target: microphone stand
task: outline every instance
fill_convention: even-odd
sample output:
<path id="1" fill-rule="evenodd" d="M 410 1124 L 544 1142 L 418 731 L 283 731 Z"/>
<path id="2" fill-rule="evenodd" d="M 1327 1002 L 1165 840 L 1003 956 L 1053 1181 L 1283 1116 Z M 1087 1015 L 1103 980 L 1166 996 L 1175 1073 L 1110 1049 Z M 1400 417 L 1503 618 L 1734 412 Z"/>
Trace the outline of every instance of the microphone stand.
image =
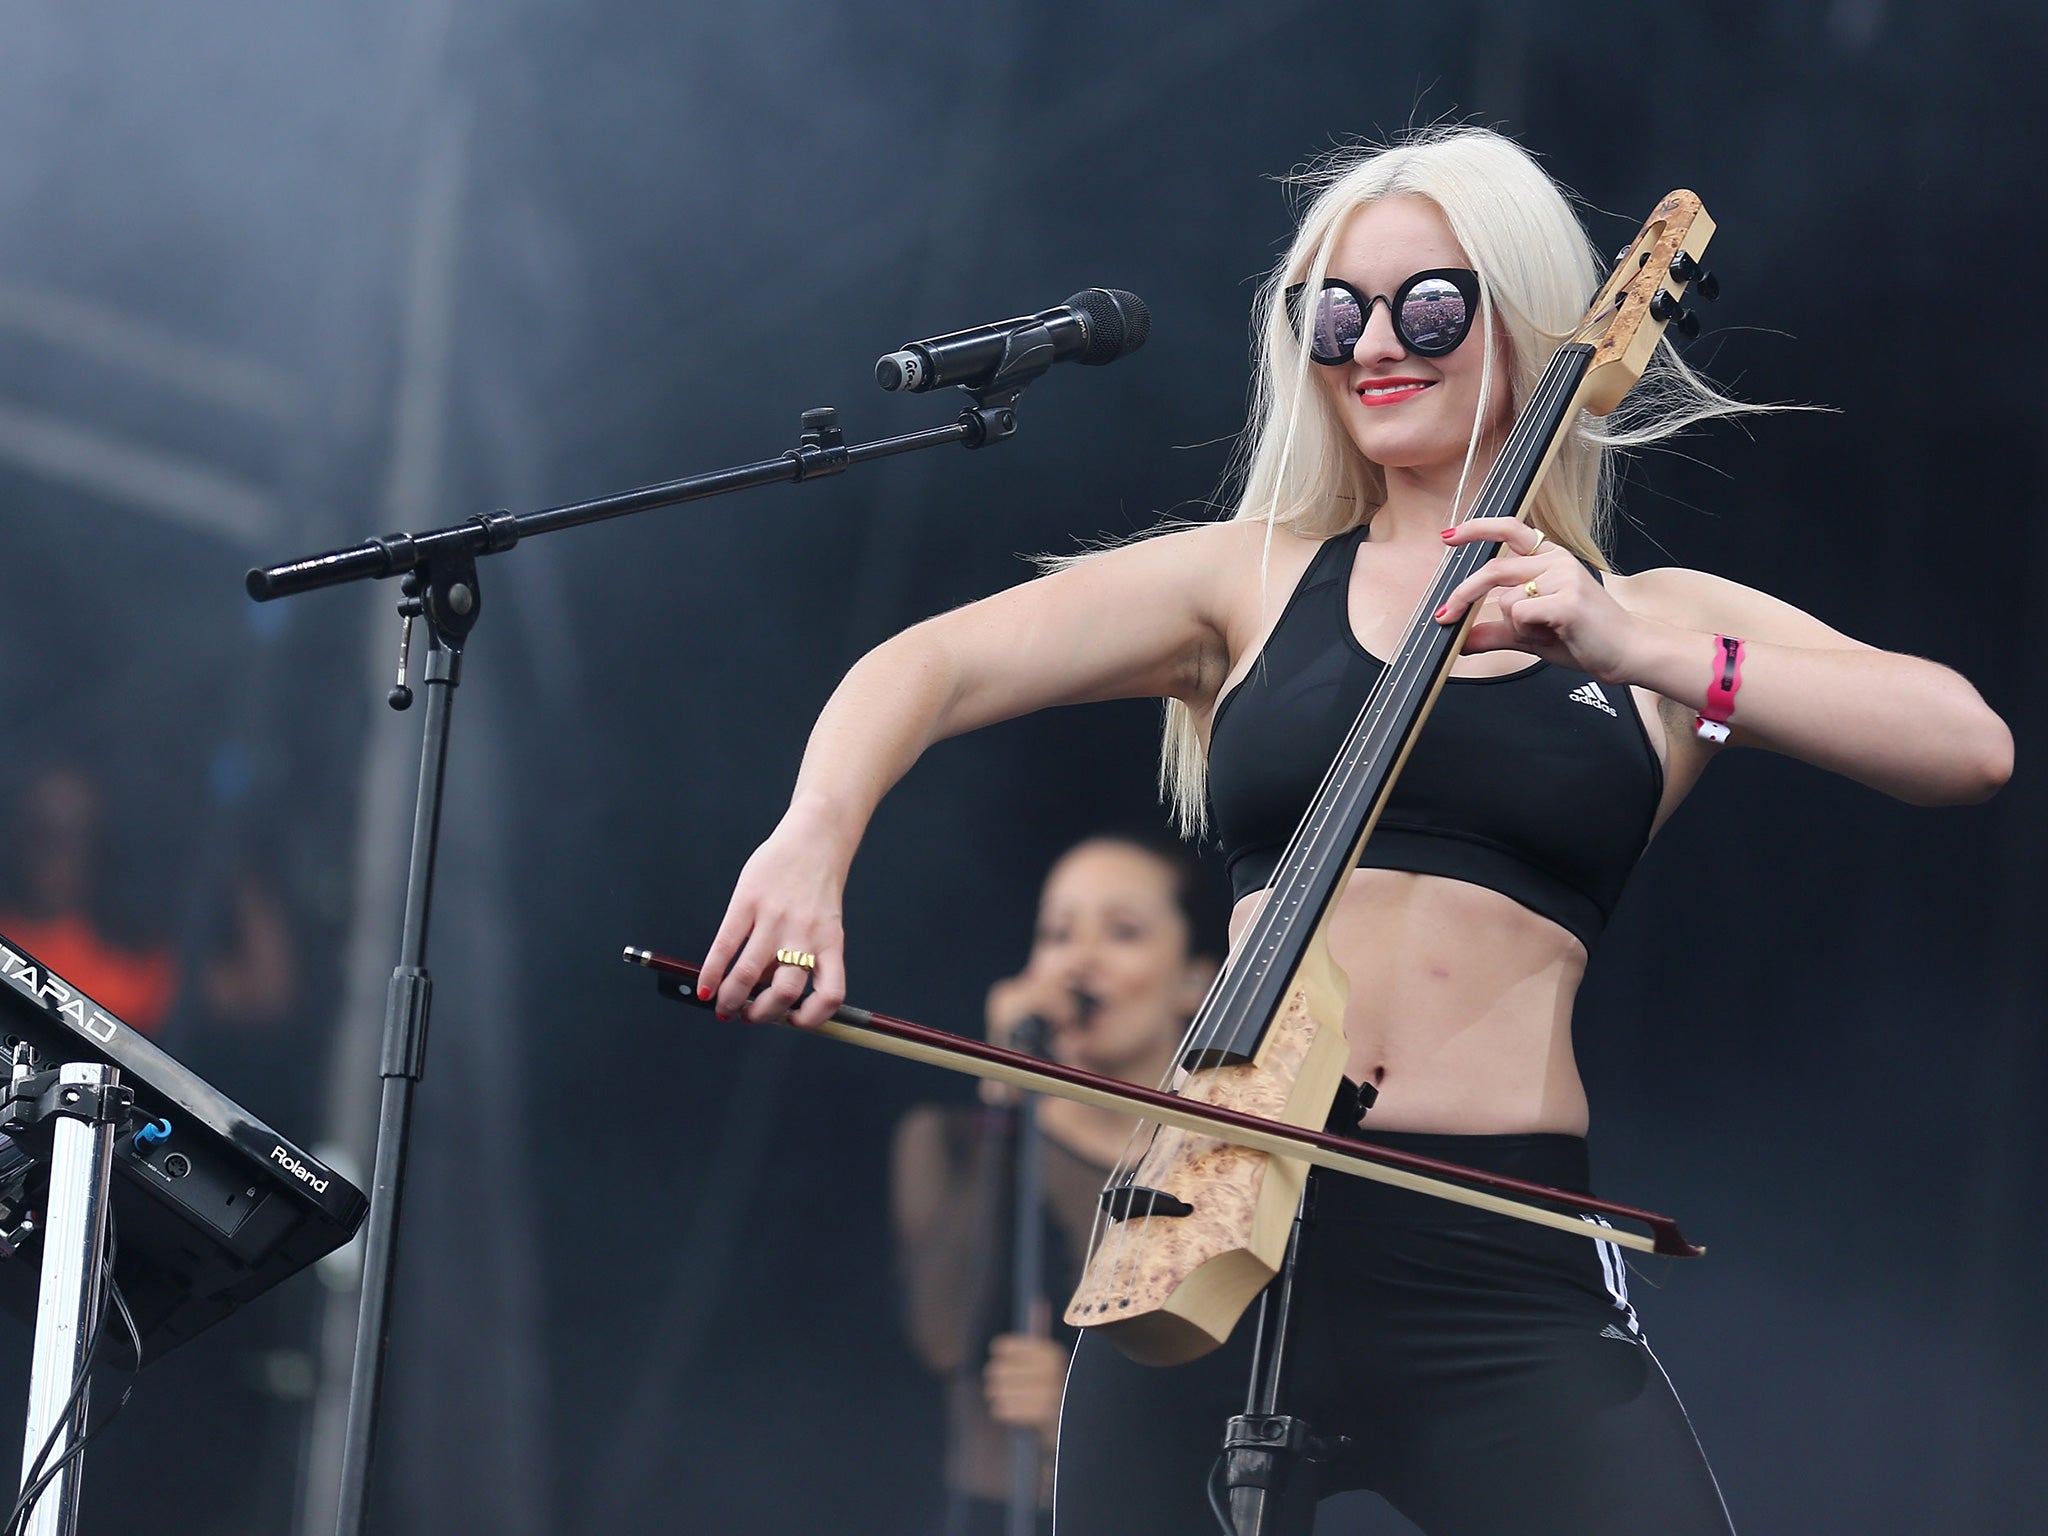
<path id="1" fill-rule="evenodd" d="M 962 1312 L 958 1357 L 949 1386 L 948 1415 L 959 1412 L 959 1399 L 970 1397 L 979 1402 L 983 1391 L 982 1376 L 990 1333 L 998 1326 L 996 1276 L 1005 1229 L 1012 1224 L 1004 1203 L 1015 1191 L 1014 1167 L 1017 1123 L 1014 1105 L 982 1103 L 976 1106 L 975 1164 L 976 1178 L 971 1209 L 976 1221 L 967 1281 L 960 1291 L 967 1303 Z M 939 1536 L 969 1536 L 974 1520 L 971 1492 L 949 1477 Z"/>
<path id="2" fill-rule="evenodd" d="M 1018 1335 L 1039 1336 L 1043 1326 L 1041 1318 L 1044 1284 L 1044 1145 L 1034 1114 L 1039 1095 L 1021 1090 L 1015 1106 L 1014 1195 L 1012 1205 L 1012 1329 Z M 1037 1428 L 1028 1426 L 1012 1430 L 1012 1458 L 1006 1536 L 1038 1536 L 1042 1448 Z M 1048 1032 L 1045 1020 L 1034 1015 L 1023 1020 L 1012 1034 L 1011 1047 L 1035 1057 L 1046 1054 Z"/>
<path id="3" fill-rule="evenodd" d="M 1208 1494 L 1224 1536 L 1271 1536 L 1288 1521 L 1287 1529 L 1304 1528 L 1313 1515 L 1316 1463 L 1351 1444 L 1347 1435 L 1316 1436 L 1306 1418 L 1281 1411 L 1279 1405 L 1295 1304 L 1295 1291 L 1302 1244 L 1313 1215 L 1317 1174 L 1313 1170 L 1304 1184 L 1281 1267 L 1261 1295 L 1246 1411 L 1227 1421 L 1223 1451 L 1212 1472 Z M 1326 1123 L 1339 1134 L 1357 1129 L 1377 1096 L 1377 1085 L 1366 1083 L 1355 1086 L 1342 1082 Z"/>
<path id="4" fill-rule="evenodd" d="M 425 956 L 454 690 L 459 684 L 465 644 L 482 611 L 477 559 L 509 550 L 526 537 L 769 484 L 805 482 L 898 454 L 956 442 L 975 450 L 1015 434 L 1017 398 L 1054 360 L 1051 344 L 1033 345 L 1025 332 L 987 385 L 963 389 L 973 403 L 949 425 L 857 445 L 846 445 L 833 408 L 804 411 L 799 446 L 778 457 L 633 490 L 613 496 L 524 514 L 496 511 L 418 534 L 400 532 L 246 573 L 245 586 L 252 599 L 265 601 L 357 580 L 402 576 L 400 674 L 387 702 L 401 711 L 413 701 L 406 677 L 414 619 L 425 620 L 428 650 L 422 672 L 428 695 L 399 954 L 387 996 L 379 1066 L 382 1088 L 338 1505 L 336 1536 L 361 1536 L 383 1381 L 414 1093 L 423 1072 L 432 991 Z"/>

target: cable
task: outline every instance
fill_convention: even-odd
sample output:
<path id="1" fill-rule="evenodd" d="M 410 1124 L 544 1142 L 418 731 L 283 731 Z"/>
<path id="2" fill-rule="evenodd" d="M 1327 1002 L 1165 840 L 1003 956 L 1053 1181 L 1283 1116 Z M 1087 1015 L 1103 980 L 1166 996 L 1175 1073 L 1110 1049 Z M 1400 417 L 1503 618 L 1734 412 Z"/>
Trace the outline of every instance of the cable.
<path id="1" fill-rule="evenodd" d="M 141 1336 L 128 1305 L 110 1275 L 114 1248 L 110 1242 L 108 1262 L 108 1286 L 89 1342 L 84 1366 L 61 1415 L 30 1469 L 40 1468 L 63 1426 L 69 1423 L 82 1389 L 88 1381 L 107 1313 L 109 1297 L 118 1310 L 128 1331 L 135 1361 L 132 1371 L 139 1371 L 142 1360 Z M 132 1395 L 133 1374 L 116 1403 L 51 1465 L 41 1470 L 23 1490 L 5 1526 L 0 1528 L 5 1536 L 19 1536 L 42 1493 L 114 1418 Z"/>
<path id="2" fill-rule="evenodd" d="M 38 1497 L 42 1488 L 63 1469 L 64 1464 L 81 1455 L 87 1444 L 110 1424 L 132 1395 L 135 1374 L 142 1365 L 142 1343 L 139 1329 L 124 1297 L 109 1275 L 108 1282 L 112 1299 L 129 1334 L 134 1363 L 130 1370 L 130 1380 L 112 1407 L 73 1444 L 57 1462 L 43 1472 L 31 1490 L 31 1498 Z"/>
<path id="3" fill-rule="evenodd" d="M 45 1440 L 24 1476 L 30 1480 L 23 1488 L 0 1531 L 0 1536 L 18 1536 L 28 1511 L 49 1478 L 43 1464 L 63 1430 L 71 1422 L 81 1396 L 89 1380 L 91 1361 L 97 1350 L 108 1310 L 104 1296 L 88 1338 L 81 1366 L 70 1391 Z M 115 1239 L 110 1222 L 108 1237 L 108 1248 L 110 1257 Z"/>
<path id="4" fill-rule="evenodd" d="M 1212 1512 L 1220 1523 L 1224 1536 L 1237 1536 L 1237 1526 L 1233 1515 L 1228 1506 L 1226 1497 L 1220 1486 L 1226 1475 L 1226 1453 L 1220 1453 L 1212 1464 L 1205 1483 L 1205 1489 Z"/>
<path id="5" fill-rule="evenodd" d="M 63 1407 L 25 1476 L 31 1479 L 22 1490 L 0 1530 L 0 1536 L 19 1536 L 43 1491 L 116 1416 L 132 1394 L 134 1373 L 142 1366 L 143 1347 L 139 1327 L 113 1276 L 119 1245 L 112 1204 L 108 1206 L 104 1264 L 105 1285 L 79 1371 Z M 109 1312 L 117 1308 L 129 1337 L 134 1359 L 130 1380 L 111 1409 L 47 1468 L 42 1466 L 64 1428 L 69 1425 L 88 1384 Z"/>

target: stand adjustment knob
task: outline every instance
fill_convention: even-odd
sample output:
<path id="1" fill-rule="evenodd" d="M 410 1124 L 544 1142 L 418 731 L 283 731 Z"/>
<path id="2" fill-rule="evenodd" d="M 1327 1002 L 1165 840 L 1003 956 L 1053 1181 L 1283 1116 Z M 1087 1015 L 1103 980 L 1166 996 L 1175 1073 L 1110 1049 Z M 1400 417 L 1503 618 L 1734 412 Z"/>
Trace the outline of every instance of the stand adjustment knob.
<path id="1" fill-rule="evenodd" d="M 407 681 L 413 621 L 424 613 L 424 602 L 420 594 L 420 578 L 415 570 L 406 574 L 401 580 L 402 596 L 397 606 L 401 621 L 401 640 L 396 684 L 387 692 L 387 702 L 393 710 L 402 711 L 408 709 L 413 700 L 413 692 Z"/>

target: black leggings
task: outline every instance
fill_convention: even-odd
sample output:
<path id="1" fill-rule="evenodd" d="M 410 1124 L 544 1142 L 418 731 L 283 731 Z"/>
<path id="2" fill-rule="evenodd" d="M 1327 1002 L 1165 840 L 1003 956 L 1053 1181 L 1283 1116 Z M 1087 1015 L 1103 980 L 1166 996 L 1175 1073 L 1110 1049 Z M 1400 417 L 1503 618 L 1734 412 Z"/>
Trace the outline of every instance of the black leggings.
<path id="1" fill-rule="evenodd" d="M 1358 1179 L 1317 1175 L 1313 1216 L 1305 1236 L 1278 1410 L 1306 1418 L 1314 1435 L 1349 1437 L 1342 1451 L 1295 1474 L 1273 1536 L 1308 1533 L 1317 1497 L 1360 1488 L 1374 1490 L 1431 1536 L 1578 1536 L 1655 1532 L 1662 1536 L 1731 1536 L 1730 1520 L 1693 1432 L 1630 1307 L 1620 1249 Z M 1077 1347 L 1063 1402 L 1055 1499 L 1055 1536 L 1209 1536 L 1220 1530 L 1204 1489 L 1229 1417 L 1245 1410 L 1254 1319 L 1249 1312 L 1224 1348 L 1180 1368 L 1140 1367 L 1091 1334 Z M 1385 1145 L 1581 1192 L 1588 1190 L 1585 1142 L 1565 1135 L 1454 1136 L 1378 1133 L 1369 1138 Z"/>

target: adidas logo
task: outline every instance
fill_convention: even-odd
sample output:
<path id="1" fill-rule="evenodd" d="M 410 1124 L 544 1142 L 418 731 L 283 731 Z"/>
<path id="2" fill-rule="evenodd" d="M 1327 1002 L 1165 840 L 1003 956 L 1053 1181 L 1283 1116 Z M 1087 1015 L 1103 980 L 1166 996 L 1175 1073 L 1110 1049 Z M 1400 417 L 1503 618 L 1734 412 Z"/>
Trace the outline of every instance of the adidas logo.
<path id="1" fill-rule="evenodd" d="M 1590 681 L 1573 691 L 1567 696 L 1571 701 L 1585 704 L 1598 709 L 1611 716 L 1618 717 L 1618 712 L 1608 699 L 1596 681 Z"/>
<path id="2" fill-rule="evenodd" d="M 1618 1339 L 1625 1342 L 1636 1343 L 1640 1341 L 1636 1337 L 1618 1326 L 1610 1323 L 1601 1332 L 1600 1337 Z"/>

